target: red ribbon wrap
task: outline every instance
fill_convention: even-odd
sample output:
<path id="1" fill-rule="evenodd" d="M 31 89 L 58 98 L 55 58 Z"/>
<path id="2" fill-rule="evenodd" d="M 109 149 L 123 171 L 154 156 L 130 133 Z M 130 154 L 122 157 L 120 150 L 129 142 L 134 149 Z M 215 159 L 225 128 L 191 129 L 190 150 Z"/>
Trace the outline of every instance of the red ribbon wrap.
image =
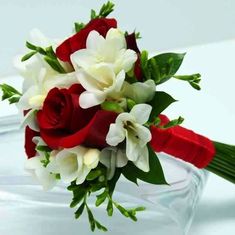
<path id="1" fill-rule="evenodd" d="M 175 157 L 183 160 L 192 164 L 198 168 L 205 168 L 212 160 L 216 153 L 214 145 L 211 140 L 188 129 L 184 128 L 180 126 L 176 126 L 171 128 L 165 129 L 160 128 L 155 126 L 151 126 L 151 130 L 152 136 L 151 145 L 153 149 L 157 152 L 163 152 L 171 155 Z M 164 115 L 160 115 L 161 123 L 160 125 L 164 125 L 168 123 L 169 119 Z"/>

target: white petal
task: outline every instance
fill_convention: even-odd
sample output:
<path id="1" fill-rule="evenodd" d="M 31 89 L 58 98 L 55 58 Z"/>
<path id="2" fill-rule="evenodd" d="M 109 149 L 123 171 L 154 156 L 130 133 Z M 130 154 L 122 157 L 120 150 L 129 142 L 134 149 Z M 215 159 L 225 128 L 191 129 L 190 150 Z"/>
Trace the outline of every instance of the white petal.
<path id="1" fill-rule="evenodd" d="M 86 91 L 82 93 L 79 98 L 79 103 L 82 108 L 85 109 L 92 107 L 93 107 L 100 104 L 104 102 L 106 97 L 102 94 L 98 95 L 100 94 L 96 94 Z"/>
<path id="2" fill-rule="evenodd" d="M 156 86 L 153 80 L 147 80 L 146 82 L 142 83 L 143 82 L 138 82 L 131 84 L 130 84 L 126 82 L 125 83 L 123 91 L 125 96 L 132 99 L 137 103 L 145 103 L 152 100 L 153 97 L 155 93 L 156 87 Z"/>
<path id="3" fill-rule="evenodd" d="M 120 168 L 125 166 L 128 162 L 128 161 L 127 157 L 125 153 L 122 149 L 118 149 L 117 151 L 116 158 L 116 167 Z"/>
<path id="4" fill-rule="evenodd" d="M 20 110 L 28 110 L 34 108 L 34 107 L 32 107 L 29 103 L 30 98 L 40 93 L 39 92 L 39 91 L 37 86 L 33 86 L 28 89 L 28 90 L 24 92 L 19 101 L 17 104 L 17 108 Z M 35 107 L 37 109 L 40 107 Z"/>
<path id="5" fill-rule="evenodd" d="M 36 45 L 39 46 L 44 47 L 42 48 L 50 46 L 52 43 L 52 41 L 47 38 L 40 30 L 35 28 L 36 29 L 32 29 L 30 33 L 29 42 L 31 42 L 31 43 Z"/>
<path id="6" fill-rule="evenodd" d="M 75 71 L 80 69 L 81 68 L 86 69 L 91 66 L 95 64 L 96 62 L 96 56 L 94 51 L 87 49 L 82 49 L 78 51 L 77 51 L 71 55 L 71 61 L 75 70 Z"/>
<path id="7" fill-rule="evenodd" d="M 109 145 L 114 146 L 116 146 L 123 141 L 124 141 L 125 137 L 125 132 L 123 128 L 119 125 L 115 124 L 111 124 L 109 130 L 109 131 L 106 137 L 106 141 Z"/>
<path id="8" fill-rule="evenodd" d="M 96 92 L 96 91 L 101 89 L 102 90 L 98 81 L 93 77 L 89 74 L 83 70 L 79 70 L 81 71 L 78 71 L 76 75 L 78 80 L 81 84 L 87 91 Z"/>
<path id="9" fill-rule="evenodd" d="M 117 66 L 120 66 L 125 72 L 129 72 L 133 67 L 133 66 L 137 59 L 138 58 L 136 52 L 132 50 L 128 49 L 129 50 L 124 50 L 120 51 L 119 57 L 117 59 Z"/>
<path id="10" fill-rule="evenodd" d="M 113 150 L 109 147 L 102 149 L 100 155 L 100 162 L 105 166 L 108 168 L 110 167 L 111 155 L 111 151 Z"/>
<path id="11" fill-rule="evenodd" d="M 43 106 L 44 101 L 46 97 L 46 95 L 38 95 L 31 97 L 29 100 L 29 105 L 34 108 L 35 108 L 35 109 Z"/>
<path id="12" fill-rule="evenodd" d="M 116 165 L 116 157 L 117 151 L 116 153 L 116 148 L 112 148 L 108 147 L 101 151 L 100 160 L 100 161 L 103 165 L 107 167 L 108 171 L 107 172 L 107 176 L 109 180 L 112 179 L 115 173 Z"/>
<path id="13" fill-rule="evenodd" d="M 56 151 L 52 151 L 50 155 L 50 161 L 46 168 L 49 172 L 56 174 L 59 174 L 60 173 L 58 163 L 57 165 L 56 157 L 53 152 L 57 152 Z"/>
<path id="14" fill-rule="evenodd" d="M 107 64 L 103 63 L 102 63 L 95 65 L 86 70 L 86 71 L 93 79 L 89 81 L 94 81 L 99 84 L 99 89 L 103 91 L 105 89 L 113 85 L 114 82 L 116 77 L 115 78 L 115 74 L 111 66 Z"/>
<path id="15" fill-rule="evenodd" d="M 115 87 L 115 92 L 119 92 L 122 88 L 125 78 L 125 73 L 123 69 L 117 76 L 116 78 Z"/>
<path id="16" fill-rule="evenodd" d="M 129 133 L 127 133 L 126 142 L 126 153 L 128 160 L 132 161 L 136 161 L 138 158 L 139 155 L 138 148 L 139 150 L 138 146 L 138 142 L 136 141 L 134 136 L 133 136 Z"/>
<path id="17" fill-rule="evenodd" d="M 84 158 L 84 163 L 89 169 L 93 169 L 97 167 L 99 161 L 100 151 L 97 149 L 89 149 L 85 154 L 83 158 Z"/>
<path id="18" fill-rule="evenodd" d="M 85 166 L 84 165 L 81 171 L 80 171 L 77 177 L 76 182 L 78 184 L 82 184 L 85 180 L 90 171 L 90 169 L 89 169 Z"/>
<path id="19" fill-rule="evenodd" d="M 146 104 L 137 104 L 139 105 L 135 105 L 132 109 L 130 113 L 131 115 L 135 117 L 137 123 L 138 122 L 140 124 L 144 124 L 148 121 L 150 114 L 152 110 L 152 107 L 150 105 Z"/>
<path id="20" fill-rule="evenodd" d="M 32 130 L 36 131 L 40 131 L 39 130 L 38 124 L 36 120 L 35 109 L 34 111 L 33 109 L 29 111 L 25 116 L 21 124 L 21 127 L 24 127 L 29 126 Z"/>
<path id="21" fill-rule="evenodd" d="M 145 172 L 149 172 L 150 169 L 149 164 L 149 154 L 147 146 L 146 145 L 143 149 L 142 147 L 142 150 L 139 150 L 139 156 L 137 160 L 135 161 L 134 162 L 135 165 L 140 169 Z"/>
<path id="22" fill-rule="evenodd" d="M 57 156 L 56 155 L 56 160 L 59 168 L 59 172 L 61 177 L 61 180 L 66 183 L 69 183 L 76 179 L 77 177 L 78 168 L 80 164 L 79 163 L 77 157 L 74 153 L 70 153 L 70 152 L 64 150 L 64 151 L 59 152 Z"/>
<path id="23" fill-rule="evenodd" d="M 90 32 L 87 38 L 86 45 L 86 47 L 87 49 L 96 50 L 102 46 L 105 42 L 105 40 L 98 32 L 93 30 L 93 31 Z"/>
<path id="24" fill-rule="evenodd" d="M 68 88 L 72 85 L 78 83 L 78 81 L 75 72 L 71 72 L 73 73 L 63 74 L 61 74 L 51 77 L 51 79 L 46 80 L 44 86 L 45 90 L 48 91 L 56 87 L 59 88 Z"/>
<path id="25" fill-rule="evenodd" d="M 43 165 L 41 162 L 42 158 L 41 158 L 37 156 L 36 157 L 29 159 L 25 162 L 25 169 L 35 177 L 43 187 L 44 190 L 48 190 L 54 187 L 56 183 L 56 180 L 55 175 L 51 174 L 50 173 Z"/>
<path id="26" fill-rule="evenodd" d="M 47 145 L 43 140 L 41 137 L 37 136 L 35 137 L 33 137 L 32 141 L 38 146 L 47 146 Z"/>
<path id="27" fill-rule="evenodd" d="M 38 180 L 43 187 L 43 189 L 47 191 L 48 190 L 52 189 L 56 184 L 56 180 L 55 175 L 48 172 L 44 166 L 43 168 L 41 168 L 35 171 L 35 174 Z"/>
<path id="28" fill-rule="evenodd" d="M 116 44 L 116 49 L 120 50 L 124 48 L 126 48 L 126 42 L 124 34 L 120 30 L 115 28 L 111 28 L 108 32 L 106 36 L 106 40 L 109 41 L 113 41 L 111 42 Z"/>
<path id="29" fill-rule="evenodd" d="M 151 133 L 149 129 L 141 125 L 137 124 L 135 126 L 136 135 L 138 136 L 139 141 L 139 145 L 142 147 L 148 143 L 149 141 L 150 143 L 151 137 L 152 139 Z"/>
<path id="30" fill-rule="evenodd" d="M 134 122 L 135 122 L 135 117 L 134 117 L 129 113 L 123 113 L 119 114 L 116 120 L 117 125 L 121 126 L 122 127 L 127 121 Z"/>
<path id="31" fill-rule="evenodd" d="M 26 161 L 24 166 L 25 170 L 34 170 L 40 168 L 42 166 L 41 159 L 40 157 L 36 156 L 32 158 L 31 158 Z"/>

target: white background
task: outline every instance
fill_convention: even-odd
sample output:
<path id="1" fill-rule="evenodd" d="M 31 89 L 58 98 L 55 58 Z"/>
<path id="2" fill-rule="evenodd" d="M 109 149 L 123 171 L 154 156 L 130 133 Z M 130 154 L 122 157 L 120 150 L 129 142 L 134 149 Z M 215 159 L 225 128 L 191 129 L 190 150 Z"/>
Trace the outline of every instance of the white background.
<path id="1" fill-rule="evenodd" d="M 235 80 L 234 70 L 235 66 L 235 28 L 235 0 L 144 0 L 120 0 L 116 2 L 117 7 L 114 16 L 118 18 L 120 27 L 126 30 L 134 30 L 141 31 L 142 38 L 140 42 L 140 48 L 155 52 L 180 48 L 188 48 L 180 51 L 188 51 L 185 61 L 179 73 L 190 73 L 199 72 L 203 75 L 202 92 L 192 90 L 188 85 L 181 82 L 172 81 L 160 88 L 168 91 L 181 101 L 167 111 L 172 118 L 181 115 L 186 118 L 184 125 L 217 140 L 235 144 L 235 130 L 234 125 L 235 117 L 234 94 Z M 33 28 L 38 27 L 50 37 L 66 37 L 71 33 L 74 21 L 81 20 L 88 20 L 89 8 L 96 8 L 105 1 L 91 0 L 39 0 L 0 0 L 0 27 L 1 31 L 0 42 L 0 77 L 15 73 L 11 64 L 13 55 L 21 52 L 29 31 Z M 211 176 L 208 183 L 189 235 L 233 235 L 235 230 L 235 186 L 220 179 L 215 176 Z"/>

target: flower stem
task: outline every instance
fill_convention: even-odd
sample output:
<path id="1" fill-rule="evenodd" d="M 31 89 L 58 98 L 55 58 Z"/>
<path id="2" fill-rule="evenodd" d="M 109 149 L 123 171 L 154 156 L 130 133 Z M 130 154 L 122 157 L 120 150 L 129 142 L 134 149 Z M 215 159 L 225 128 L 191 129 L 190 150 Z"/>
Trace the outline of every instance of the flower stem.
<path id="1" fill-rule="evenodd" d="M 225 144 L 217 142 L 213 142 L 216 150 L 216 154 L 214 158 L 206 168 L 209 171 L 233 183 L 235 183 L 235 146 Z"/>

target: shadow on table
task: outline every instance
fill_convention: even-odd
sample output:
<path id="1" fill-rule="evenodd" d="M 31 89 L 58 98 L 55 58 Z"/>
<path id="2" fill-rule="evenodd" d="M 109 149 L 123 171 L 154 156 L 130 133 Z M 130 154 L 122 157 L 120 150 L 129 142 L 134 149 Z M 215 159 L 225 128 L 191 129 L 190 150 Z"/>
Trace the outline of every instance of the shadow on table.
<path id="1" fill-rule="evenodd" d="M 233 219 L 235 222 L 235 198 L 223 202 L 219 201 L 219 203 L 216 201 L 205 201 L 199 204 L 197 212 L 194 221 L 194 225 L 200 225 L 204 223 L 210 223 L 210 222 L 214 223 L 220 221 L 229 220 Z"/>

